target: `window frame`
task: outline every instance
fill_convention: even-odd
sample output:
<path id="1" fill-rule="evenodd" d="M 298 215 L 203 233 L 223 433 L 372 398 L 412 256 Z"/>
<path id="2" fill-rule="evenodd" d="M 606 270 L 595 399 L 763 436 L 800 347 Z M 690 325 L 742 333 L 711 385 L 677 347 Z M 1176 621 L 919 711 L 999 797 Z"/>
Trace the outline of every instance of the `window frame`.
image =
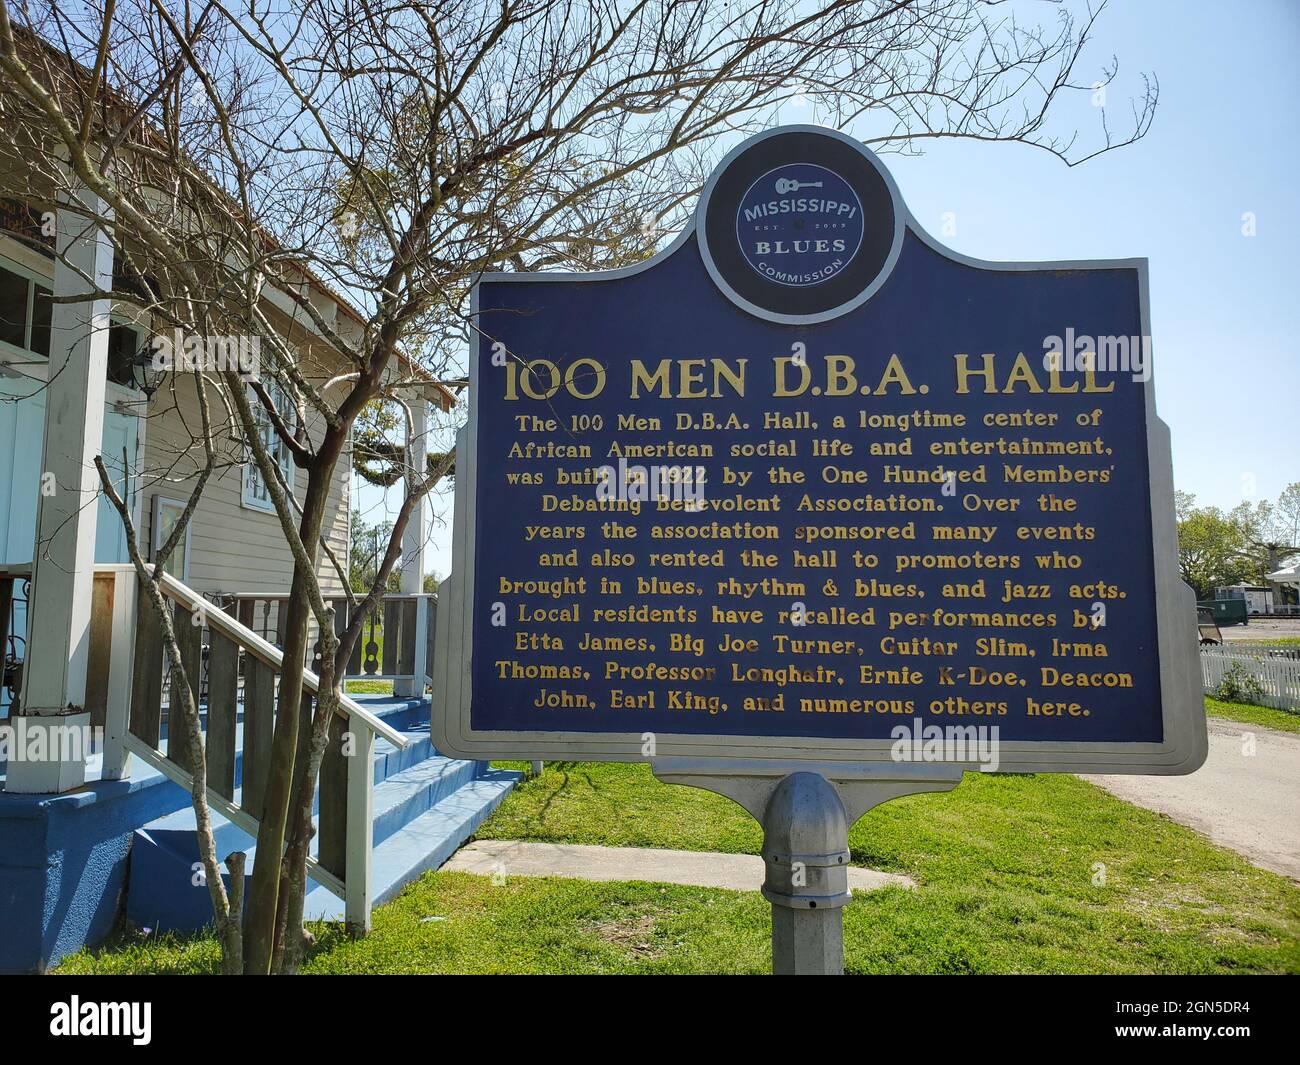
<path id="1" fill-rule="evenodd" d="M 53 283 L 51 279 L 17 261 L 0 251 L 0 268 L 27 282 L 27 293 L 23 334 L 24 342 L 22 346 L 15 345 L 7 341 L 0 340 L 0 353 L 10 353 L 26 360 L 35 359 L 48 363 L 49 355 L 34 350 L 30 347 L 34 322 L 37 287 L 43 288 L 53 294 Z"/>
<path id="2" fill-rule="evenodd" d="M 276 432 L 260 400 L 249 385 L 248 392 L 250 405 L 262 431 L 263 442 L 276 457 L 289 492 L 293 493 L 295 486 L 295 462 L 287 447 Z M 275 514 L 275 505 L 250 449 L 241 472 L 241 491 L 240 504 L 242 508 L 264 513 Z M 289 400 L 288 394 L 276 379 L 263 378 L 262 383 L 279 407 L 282 418 L 292 414 L 292 410 L 286 410 Z M 257 488 L 259 483 L 263 485 L 265 500 L 258 493 Z"/>
<path id="3" fill-rule="evenodd" d="M 156 561 L 164 541 L 161 519 L 163 508 L 173 508 L 182 513 L 186 505 L 185 501 L 165 497 L 155 494 L 151 501 L 151 561 Z M 182 545 L 178 545 L 183 554 L 182 573 L 172 573 L 170 566 L 175 562 L 176 554 L 174 550 L 166 571 L 184 584 L 189 578 L 189 564 L 191 556 L 191 542 L 193 527 L 193 516 L 186 526 Z"/>
<path id="4" fill-rule="evenodd" d="M 114 328 L 124 329 L 133 333 L 136 338 L 135 348 L 137 352 L 148 344 L 150 333 L 148 328 L 137 320 L 122 314 L 114 312 L 110 314 L 109 336 Z M 113 380 L 110 375 L 106 380 L 108 385 L 139 394 L 133 380 L 127 385 Z M 111 365 L 106 368 L 106 373 L 112 369 Z"/>

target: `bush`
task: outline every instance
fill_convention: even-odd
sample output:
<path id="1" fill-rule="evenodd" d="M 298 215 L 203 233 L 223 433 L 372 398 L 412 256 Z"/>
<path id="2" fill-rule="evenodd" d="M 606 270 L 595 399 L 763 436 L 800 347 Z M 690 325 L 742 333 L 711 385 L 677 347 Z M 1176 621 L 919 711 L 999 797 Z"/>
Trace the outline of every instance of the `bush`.
<path id="1" fill-rule="evenodd" d="M 1219 683 L 1212 692 L 1214 698 L 1227 702 L 1262 704 L 1262 700 L 1266 693 L 1261 679 L 1239 662 L 1232 662 L 1225 671 Z"/>

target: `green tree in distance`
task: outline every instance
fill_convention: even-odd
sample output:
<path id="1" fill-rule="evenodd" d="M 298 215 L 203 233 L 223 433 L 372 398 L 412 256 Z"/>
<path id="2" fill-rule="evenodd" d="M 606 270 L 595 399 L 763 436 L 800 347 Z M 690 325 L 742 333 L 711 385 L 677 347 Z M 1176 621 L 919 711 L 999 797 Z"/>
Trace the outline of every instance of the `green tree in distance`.
<path id="1" fill-rule="evenodd" d="M 1242 582 L 1261 584 L 1291 556 L 1300 552 L 1300 482 L 1289 484 L 1280 494 L 1277 501 L 1242 502 L 1228 511 L 1215 506 L 1197 507 L 1193 493 L 1175 492 L 1175 506 L 1178 525 L 1180 570 L 1183 580 L 1194 589 L 1199 599 L 1212 599 L 1216 588 Z"/>

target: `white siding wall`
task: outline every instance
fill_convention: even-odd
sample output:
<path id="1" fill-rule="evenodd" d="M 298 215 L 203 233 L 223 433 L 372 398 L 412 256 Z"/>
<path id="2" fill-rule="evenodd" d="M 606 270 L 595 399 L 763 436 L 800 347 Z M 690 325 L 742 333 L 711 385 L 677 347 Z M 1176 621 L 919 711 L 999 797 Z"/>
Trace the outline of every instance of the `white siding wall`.
<path id="1" fill-rule="evenodd" d="M 238 462 L 226 413 L 215 390 L 208 393 L 224 463 L 209 480 L 192 522 L 188 583 L 202 593 L 287 592 L 292 578 L 292 558 L 275 514 L 242 507 L 242 469 Z M 136 486 L 143 498 L 138 533 L 146 558 L 152 554 L 152 496 L 186 500 L 204 456 L 200 435 L 201 420 L 193 376 L 168 376 L 148 407 L 142 475 Z M 324 525 L 324 536 L 346 571 L 349 544 L 351 445 L 338 462 Z M 268 314 L 281 334 L 300 354 L 304 374 L 310 379 L 323 381 L 339 370 L 315 355 L 309 330 L 282 311 L 268 308 Z M 0 254 L 52 281 L 52 261 L 9 237 L 0 234 Z M 359 329 L 351 319 L 343 320 L 328 297 L 317 293 L 314 299 L 326 316 L 335 320 L 344 335 L 355 335 Z M 332 564 L 322 553 L 320 571 L 325 593 L 342 592 L 342 584 Z M 305 473 L 297 470 L 295 493 L 301 502 L 305 492 Z M 130 318 L 138 316 L 128 304 L 115 304 L 115 313 Z M 36 448 L 36 463 L 40 460 L 41 436 L 39 432 L 27 442 Z M 144 411 L 144 404 L 134 399 L 129 406 Z M 315 425 L 312 438 L 319 439 L 320 427 Z M 0 477 L 6 472 L 0 455 Z"/>
<path id="2" fill-rule="evenodd" d="M 218 440 L 220 464 L 208 481 L 192 519 L 188 584 L 200 593 L 287 592 L 292 578 L 293 560 L 276 514 L 242 506 L 242 469 L 229 422 L 214 390 L 207 393 Z M 152 550 L 152 499 L 154 495 L 185 501 L 205 460 L 199 435 L 201 415 L 193 376 L 168 377 L 150 404 L 142 481 L 141 544 Z M 344 567 L 347 563 L 350 498 L 350 453 L 345 451 L 337 466 L 324 525 L 325 538 Z M 342 592 L 342 585 L 332 564 L 322 553 L 319 571 L 325 593 Z M 296 470 L 294 492 L 300 502 L 305 496 L 306 471 Z M 319 439 L 318 426 L 312 436 Z"/>

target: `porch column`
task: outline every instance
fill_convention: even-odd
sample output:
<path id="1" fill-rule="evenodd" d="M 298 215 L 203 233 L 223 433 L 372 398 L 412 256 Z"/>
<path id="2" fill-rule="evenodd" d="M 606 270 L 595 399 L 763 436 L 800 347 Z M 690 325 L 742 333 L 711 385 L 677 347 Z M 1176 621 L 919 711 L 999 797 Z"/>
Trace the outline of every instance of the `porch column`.
<path id="1" fill-rule="evenodd" d="M 428 532 L 427 499 L 422 501 L 410 518 L 404 532 L 402 550 L 401 593 L 406 594 L 422 594 Z M 409 401 L 410 418 L 407 443 L 408 461 L 406 488 L 408 494 L 416 490 L 426 477 L 428 445 L 428 403 L 422 388 Z M 424 678 L 419 677 L 410 681 L 394 681 L 394 695 L 413 697 L 424 695 Z M 417 632 L 417 669 L 424 664 L 425 657 L 421 650 L 425 644 L 424 632 Z M 426 617 L 422 611 L 417 617 Z"/>
<path id="2" fill-rule="evenodd" d="M 84 783 L 86 751 L 74 751 L 66 741 L 74 728 L 82 737 L 88 734 L 89 714 L 84 713 L 98 505 L 99 478 L 93 461 L 101 449 L 104 414 L 110 299 L 53 304 L 41 482 L 39 494 L 21 714 L 44 719 L 26 725 L 47 729 L 51 757 L 43 761 L 9 761 L 6 791 L 36 793 L 68 791 Z M 110 234 L 91 219 L 112 223 L 112 212 L 99 197 L 76 184 L 60 194 L 60 202 L 69 205 L 56 213 L 55 297 L 112 290 L 113 249 Z"/>

